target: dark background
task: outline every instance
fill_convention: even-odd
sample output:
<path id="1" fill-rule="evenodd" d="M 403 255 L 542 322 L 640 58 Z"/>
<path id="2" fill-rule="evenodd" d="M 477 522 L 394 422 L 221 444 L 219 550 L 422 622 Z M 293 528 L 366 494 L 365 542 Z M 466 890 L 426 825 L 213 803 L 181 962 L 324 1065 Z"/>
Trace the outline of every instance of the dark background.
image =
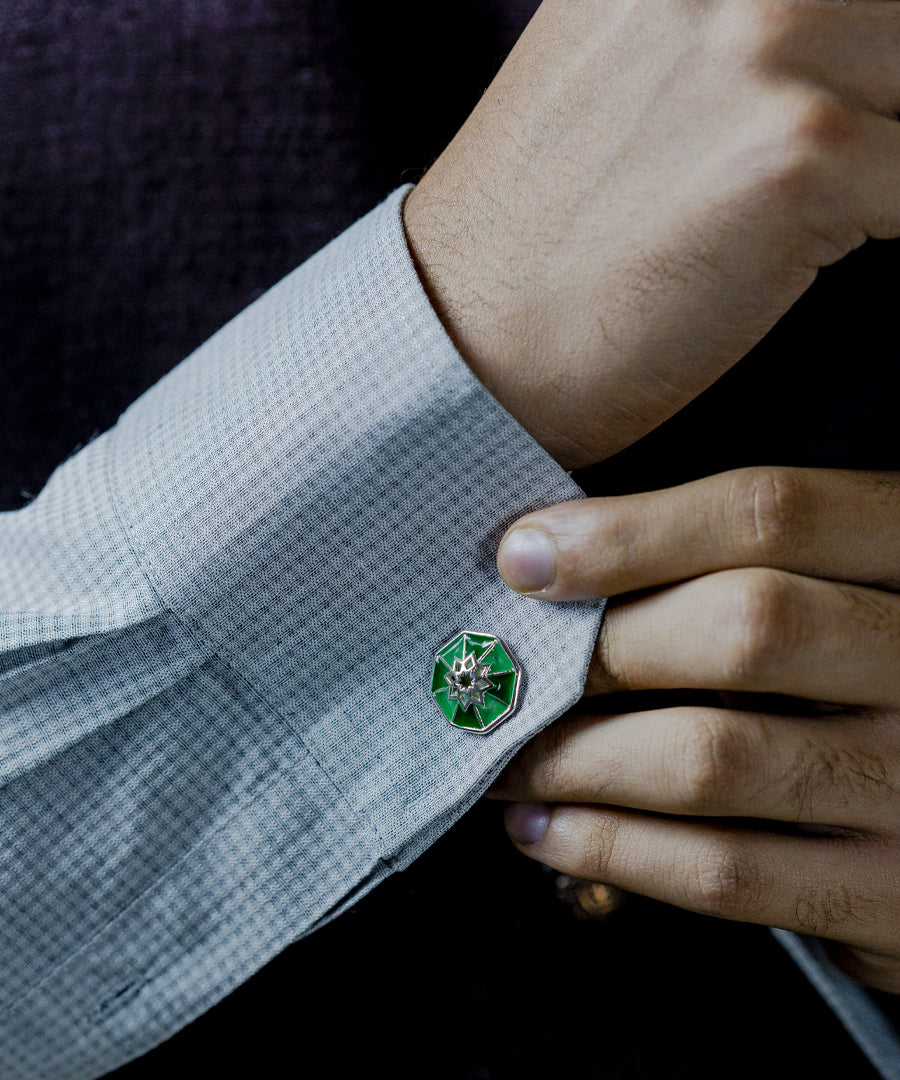
<path id="1" fill-rule="evenodd" d="M 245 305 L 400 184 L 419 178 L 474 105 L 537 4 L 529 0 L 461 0 L 451 5 L 396 2 L 281 0 L 67 0 L 58 4 L 26 0 L 0 8 L 0 340 L 4 352 L 0 413 L 0 509 L 16 509 L 38 492 L 55 465 L 113 422 L 128 404 Z M 555 894 L 555 875 L 517 855 L 506 841 L 497 804 L 481 803 L 413 867 L 390 880 L 336 922 L 287 950 L 239 990 L 161 1047 L 114 1074 L 122 1080 L 212 1072 L 221 1077 L 306 1075 L 318 1042 L 326 1058 L 314 1071 L 341 1078 L 360 1074 L 481 1080 L 574 1074 L 602 1078 L 874 1076 L 851 1041 L 764 928 L 717 922 L 633 896 L 606 922 L 583 922 Z M 649 489 L 747 463 L 899 468 L 897 244 L 872 242 L 822 277 L 756 351 L 684 412 L 630 450 L 576 477 L 591 494 Z"/>

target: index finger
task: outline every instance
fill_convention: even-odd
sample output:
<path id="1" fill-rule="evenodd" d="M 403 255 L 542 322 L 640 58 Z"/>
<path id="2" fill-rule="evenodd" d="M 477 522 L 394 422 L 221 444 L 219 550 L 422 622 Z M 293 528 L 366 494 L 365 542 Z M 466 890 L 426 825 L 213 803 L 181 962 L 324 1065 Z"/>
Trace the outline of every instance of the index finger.
<path id="1" fill-rule="evenodd" d="M 611 596 L 677 581 L 720 570 L 756 566 L 895 590 L 900 589 L 900 473 L 777 467 L 735 470 L 661 491 L 624 496 L 578 500 L 534 512 L 517 521 L 505 535 L 498 553 L 498 569 L 513 590 L 552 601 Z"/>

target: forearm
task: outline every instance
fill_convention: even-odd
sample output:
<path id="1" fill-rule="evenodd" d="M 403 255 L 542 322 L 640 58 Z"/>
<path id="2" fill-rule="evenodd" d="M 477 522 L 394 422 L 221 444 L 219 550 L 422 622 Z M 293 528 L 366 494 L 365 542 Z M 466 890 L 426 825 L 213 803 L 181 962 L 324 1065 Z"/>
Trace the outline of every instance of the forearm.
<path id="1" fill-rule="evenodd" d="M 838 260 L 867 238 L 900 235 L 900 138 L 894 119 L 900 100 L 893 59 L 900 41 L 891 6 L 806 4 L 673 3 L 648 20 L 620 0 L 545 0 L 472 115 L 408 200 L 405 220 L 421 272 L 447 329 L 480 381 L 566 469 L 592 464 L 630 445 L 678 411 L 751 350 L 812 283 L 819 268 Z"/>

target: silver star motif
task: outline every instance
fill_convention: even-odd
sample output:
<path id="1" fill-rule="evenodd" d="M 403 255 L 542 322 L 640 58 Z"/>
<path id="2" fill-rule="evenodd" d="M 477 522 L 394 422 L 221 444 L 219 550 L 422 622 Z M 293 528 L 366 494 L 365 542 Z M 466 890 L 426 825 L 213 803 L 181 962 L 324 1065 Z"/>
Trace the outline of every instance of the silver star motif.
<path id="1" fill-rule="evenodd" d="M 463 653 L 462 659 L 454 660 L 451 673 L 444 677 L 450 687 L 448 697 L 459 702 L 462 708 L 467 710 L 472 704 L 483 705 L 485 692 L 493 686 L 487 675 L 490 670 L 490 665 L 477 663 L 474 653 Z"/>

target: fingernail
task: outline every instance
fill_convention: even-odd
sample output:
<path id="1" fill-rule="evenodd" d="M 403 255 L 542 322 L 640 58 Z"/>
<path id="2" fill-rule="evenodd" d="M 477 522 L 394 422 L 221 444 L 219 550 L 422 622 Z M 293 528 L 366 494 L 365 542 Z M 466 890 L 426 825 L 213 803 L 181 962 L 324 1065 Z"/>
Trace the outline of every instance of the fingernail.
<path id="1" fill-rule="evenodd" d="M 511 803 L 505 811 L 505 823 L 507 831 L 512 839 L 517 843 L 527 845 L 538 843 L 546 833 L 549 821 L 549 809 L 547 805 L 538 803 Z"/>
<path id="2" fill-rule="evenodd" d="M 549 586 L 555 575 L 555 547 L 547 534 L 534 528 L 524 527 L 509 532 L 501 543 L 498 553 L 498 568 L 503 579 L 513 590 L 523 593 L 537 592 Z"/>

